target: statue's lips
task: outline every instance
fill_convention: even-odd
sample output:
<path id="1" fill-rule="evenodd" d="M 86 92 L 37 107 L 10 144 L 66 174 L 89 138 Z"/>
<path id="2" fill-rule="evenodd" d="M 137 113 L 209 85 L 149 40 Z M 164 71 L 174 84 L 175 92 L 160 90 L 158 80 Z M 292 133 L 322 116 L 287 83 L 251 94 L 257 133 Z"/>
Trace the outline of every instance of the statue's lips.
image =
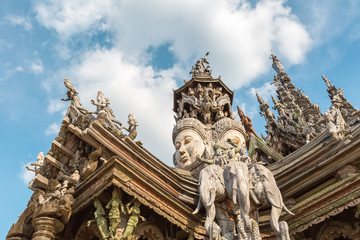
<path id="1" fill-rule="evenodd" d="M 188 161 L 189 160 L 190 160 L 189 156 L 183 156 L 180 160 L 180 162 L 184 163 Z"/>

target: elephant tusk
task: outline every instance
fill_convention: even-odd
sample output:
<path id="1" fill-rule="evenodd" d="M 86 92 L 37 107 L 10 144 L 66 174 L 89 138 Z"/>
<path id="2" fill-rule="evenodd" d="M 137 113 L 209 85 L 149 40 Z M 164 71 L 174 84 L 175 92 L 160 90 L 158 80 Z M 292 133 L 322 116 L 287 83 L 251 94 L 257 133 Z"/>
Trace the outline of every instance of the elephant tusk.
<path id="1" fill-rule="evenodd" d="M 290 215 L 294 216 L 296 214 L 292 213 L 285 205 L 283 207 L 284 211 Z"/>
<path id="2" fill-rule="evenodd" d="M 201 208 L 201 200 L 199 197 L 198 203 L 196 208 L 192 214 L 194 215 L 198 213 Z"/>
<path id="3" fill-rule="evenodd" d="M 257 198 L 255 194 L 251 188 L 250 190 L 250 195 L 252 199 L 256 205 L 260 205 L 261 204 L 259 200 Z"/>
<path id="4" fill-rule="evenodd" d="M 215 199 L 215 189 L 211 189 L 210 192 L 210 198 L 209 203 L 206 204 L 206 207 L 208 207 L 212 205 L 213 203 L 214 205 Z"/>
<path id="5" fill-rule="evenodd" d="M 280 206 L 276 203 L 275 202 L 273 198 L 267 193 L 266 196 L 268 201 L 271 205 L 272 206 L 277 207 L 275 208 L 283 209 L 283 206 Z"/>

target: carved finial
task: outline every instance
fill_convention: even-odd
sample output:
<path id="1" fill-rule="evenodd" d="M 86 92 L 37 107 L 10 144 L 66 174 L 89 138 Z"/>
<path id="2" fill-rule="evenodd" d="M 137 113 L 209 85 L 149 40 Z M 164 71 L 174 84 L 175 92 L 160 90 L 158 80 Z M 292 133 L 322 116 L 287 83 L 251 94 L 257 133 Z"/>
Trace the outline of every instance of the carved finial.
<path id="1" fill-rule="evenodd" d="M 330 80 L 328 80 L 326 76 L 322 74 L 322 77 L 326 84 L 328 88 L 329 88 L 333 86 Z"/>
<path id="2" fill-rule="evenodd" d="M 260 104 L 263 104 L 264 102 L 264 100 L 257 94 L 259 93 L 256 93 L 257 99 Z"/>
<path id="3" fill-rule="evenodd" d="M 271 54 L 271 58 L 273 62 L 272 66 L 273 68 L 277 73 L 278 74 L 280 74 L 285 73 L 282 62 L 280 60 L 279 61 L 275 55 Z"/>
<path id="4" fill-rule="evenodd" d="M 197 61 L 190 72 L 193 76 L 204 75 L 211 75 L 211 69 L 207 60 L 207 56 L 209 55 L 209 52 L 207 52 L 204 57 Z"/>
<path id="5" fill-rule="evenodd" d="M 271 96 L 273 103 L 276 104 L 277 102 L 277 100 L 272 96 Z"/>

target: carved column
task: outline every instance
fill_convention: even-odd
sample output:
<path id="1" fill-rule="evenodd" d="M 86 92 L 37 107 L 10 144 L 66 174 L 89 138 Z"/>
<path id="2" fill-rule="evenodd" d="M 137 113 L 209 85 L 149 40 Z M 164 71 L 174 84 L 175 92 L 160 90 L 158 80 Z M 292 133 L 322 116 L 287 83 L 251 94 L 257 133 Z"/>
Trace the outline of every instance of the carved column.
<path id="1" fill-rule="evenodd" d="M 46 217 L 38 217 L 33 220 L 32 224 L 34 228 L 34 231 L 32 240 L 54 240 L 57 233 L 61 232 L 64 228 L 64 224 L 58 220 L 54 218 Z"/>

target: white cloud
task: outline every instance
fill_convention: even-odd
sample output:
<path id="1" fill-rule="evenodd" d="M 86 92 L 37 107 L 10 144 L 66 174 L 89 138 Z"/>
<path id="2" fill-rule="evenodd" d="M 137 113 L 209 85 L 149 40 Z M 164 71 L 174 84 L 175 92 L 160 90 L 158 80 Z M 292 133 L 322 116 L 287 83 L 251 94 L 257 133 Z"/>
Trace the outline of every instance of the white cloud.
<path id="1" fill-rule="evenodd" d="M 251 96 L 253 96 L 256 100 L 256 93 L 264 100 L 268 102 L 271 102 L 271 96 L 275 96 L 276 92 L 275 91 L 276 89 L 275 85 L 272 84 L 268 82 L 266 83 L 264 83 L 261 87 L 257 88 L 252 87 L 251 89 L 250 87 L 250 92 L 249 92 Z"/>
<path id="2" fill-rule="evenodd" d="M 35 177 L 35 173 L 26 169 L 26 166 L 30 166 L 30 162 L 29 162 L 25 164 L 22 164 L 21 169 L 20 176 L 24 183 L 25 184 L 29 184 L 30 181 Z M 31 168 L 33 168 L 32 166 Z"/>
<path id="3" fill-rule="evenodd" d="M 5 72 L 3 76 L 1 78 L 0 76 L 0 81 L 2 81 L 8 79 L 14 75 L 15 73 L 24 71 L 23 67 L 22 66 L 18 66 L 15 68 L 9 69 L 6 71 Z"/>
<path id="4" fill-rule="evenodd" d="M 211 52 L 209 59 L 215 75 L 221 74 L 231 88 L 238 88 L 248 84 L 261 74 L 269 70 L 270 66 L 268 59 L 272 48 L 275 54 L 280 53 L 278 57 L 291 63 L 297 63 L 301 62 L 311 43 L 310 39 L 304 28 L 295 16 L 291 14 L 291 9 L 285 6 L 284 1 L 274 0 L 263 0 L 251 8 L 247 1 L 242 1 L 236 4 L 232 1 L 208 0 L 193 1 L 188 0 L 168 1 L 163 0 L 151 1 L 119 1 L 112 0 L 82 1 L 56 1 L 38 2 L 35 8 L 38 21 L 47 28 L 56 30 L 60 38 L 64 40 L 69 39 L 74 35 L 83 33 L 109 31 L 114 37 L 114 47 L 124 53 L 126 57 L 134 62 L 143 64 L 149 60 L 144 52 L 151 46 L 158 46 L 169 41 L 172 45 L 171 49 L 177 60 L 188 68 L 189 60 L 195 56 L 200 57 L 207 51 Z"/>
<path id="5" fill-rule="evenodd" d="M 25 71 L 24 70 L 22 66 L 18 66 L 18 68 L 17 66 L 15 70 L 19 72 Z"/>
<path id="6" fill-rule="evenodd" d="M 66 104 L 62 101 L 59 99 L 50 99 L 50 102 L 47 110 L 48 112 L 48 113 L 52 114 L 58 112 L 63 112 L 66 108 Z"/>
<path id="7" fill-rule="evenodd" d="M 328 42 L 336 41 L 338 37 L 344 33 L 344 30 L 357 24 L 359 16 L 358 10 L 360 6 L 360 2 L 356 0 L 343 1 L 341 0 L 330 0 L 326 1 L 318 0 L 313 0 L 301 5 L 303 9 L 303 18 L 307 23 L 307 28 L 313 40 L 315 45 L 319 45 Z"/>
<path id="8" fill-rule="evenodd" d="M 241 103 L 239 107 L 243 111 L 245 115 L 251 118 L 254 118 L 258 113 L 256 104 L 249 106 L 244 103 Z"/>
<path id="9" fill-rule="evenodd" d="M 11 25 L 19 25 L 23 27 L 24 27 L 24 29 L 28 31 L 32 29 L 32 26 L 31 21 L 29 17 L 27 17 L 16 15 L 8 15 L 7 14 L 6 19 Z"/>
<path id="10" fill-rule="evenodd" d="M 101 90 L 104 94 L 111 102 L 110 106 L 113 110 L 118 120 L 127 126 L 127 117 L 130 112 L 134 114 L 139 123 L 137 139 L 143 141 L 145 148 L 151 148 L 156 156 L 171 165 L 171 155 L 174 149 L 172 145 L 171 136 L 172 128 L 175 122 L 173 118 L 172 105 L 172 89 L 177 87 L 174 78 L 176 75 L 183 76 L 185 73 L 175 66 L 173 69 L 156 72 L 153 68 L 146 66 L 137 66 L 130 63 L 125 60 L 123 54 L 117 50 L 108 50 L 98 49 L 96 50 L 87 52 L 83 57 L 81 62 L 72 65 L 69 71 L 73 85 L 77 87 L 83 105 L 90 110 L 95 110 L 95 106 L 90 104 L 90 99 L 96 99 L 97 91 Z"/>
<path id="11" fill-rule="evenodd" d="M 29 67 L 31 71 L 35 74 L 38 74 L 43 73 L 44 69 L 43 64 L 41 60 L 38 59 L 32 62 L 30 62 L 30 66 Z"/>
<path id="12" fill-rule="evenodd" d="M 61 38 L 65 39 L 70 36 L 87 30 L 92 27 L 101 29 L 105 27 L 101 24 L 102 19 L 108 15 L 112 10 L 118 8 L 118 1 L 110 0 L 94 0 L 90 1 L 84 0 L 79 0 L 75 1 L 71 0 L 53 0 L 51 1 L 42 1 L 35 6 L 35 10 L 37 14 L 37 19 L 46 27 L 50 29 L 56 29 L 59 33 Z M 99 27 L 99 23 L 103 27 Z"/>
<path id="13" fill-rule="evenodd" d="M 45 130 L 45 134 L 48 135 L 54 135 L 58 134 L 58 133 L 60 129 L 60 124 L 58 123 L 53 123 Z"/>
<path id="14" fill-rule="evenodd" d="M 132 112 L 139 122 L 138 137 L 151 152 L 170 165 L 173 150 L 171 132 L 174 124 L 172 108 L 172 88 L 177 88 L 175 79 L 188 77 L 188 73 L 195 58 L 203 57 L 206 51 L 210 51 L 209 61 L 213 70 L 213 76 L 217 77 L 219 73 L 230 88 L 236 89 L 246 85 L 270 69 L 271 63 L 269 56 L 272 50 L 282 60 L 294 64 L 302 61 L 311 44 L 311 41 L 304 27 L 285 5 L 285 1 L 277 0 L 261 0 L 252 8 L 249 1 L 193 0 L 176 0 L 132 1 L 100 0 L 88 1 L 55 0 L 37 2 L 34 7 L 39 23 L 49 29 L 57 31 L 59 41 L 56 47 L 63 58 L 71 59 L 71 63 L 59 71 L 55 76 L 69 77 L 78 89 L 84 106 L 93 109 L 89 103 L 91 99 L 95 99 L 97 90 L 102 90 L 110 100 L 117 119 L 126 124 L 128 112 Z M 158 71 L 153 69 L 151 55 L 146 54 L 149 47 L 155 48 L 169 42 L 169 50 L 174 55 L 175 65 L 170 69 Z M 72 42 L 80 36 L 106 33 L 113 37 L 110 48 L 82 46 L 81 50 L 73 48 Z M 54 81 L 43 84 L 50 92 L 52 84 L 60 84 Z"/>

